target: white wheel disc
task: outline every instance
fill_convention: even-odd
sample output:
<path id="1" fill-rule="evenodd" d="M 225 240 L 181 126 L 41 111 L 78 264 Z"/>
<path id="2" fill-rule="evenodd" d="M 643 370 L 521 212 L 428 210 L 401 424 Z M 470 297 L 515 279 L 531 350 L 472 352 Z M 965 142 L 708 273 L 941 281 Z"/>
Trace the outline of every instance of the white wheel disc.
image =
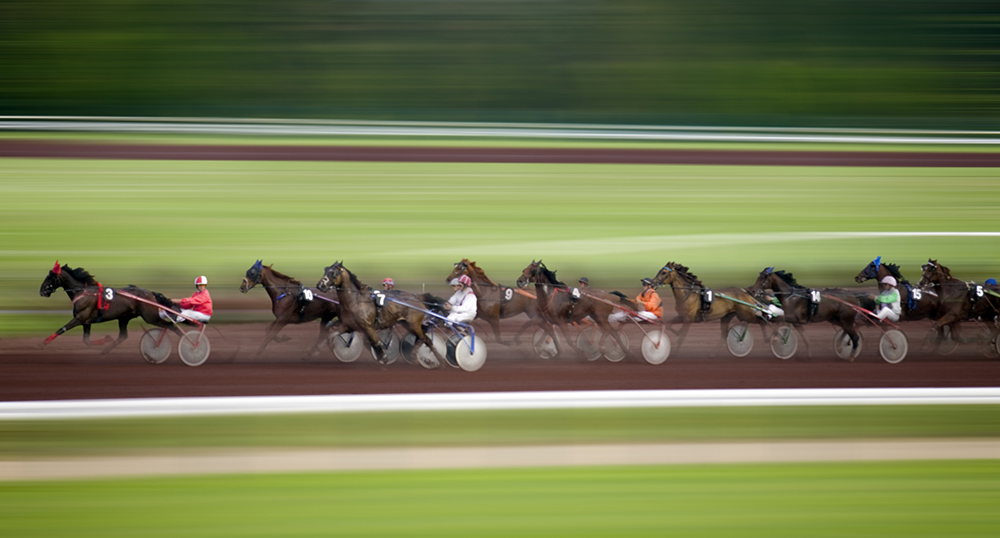
<path id="1" fill-rule="evenodd" d="M 851 355 L 852 345 L 850 337 L 843 329 L 838 329 L 834 337 L 833 344 L 834 351 L 838 357 L 844 360 L 854 360 L 860 353 L 863 347 L 863 336 L 858 332 L 858 348 Z"/>
<path id="2" fill-rule="evenodd" d="M 363 337 L 360 333 L 352 332 L 334 334 L 331 339 L 331 345 L 334 355 L 342 362 L 353 362 L 359 358 L 364 349 Z"/>
<path id="3" fill-rule="evenodd" d="M 730 328 L 727 337 L 727 346 L 732 355 L 739 357 L 743 357 L 750 353 L 753 347 L 753 335 L 751 334 L 747 323 L 738 323 Z"/>
<path id="4" fill-rule="evenodd" d="M 181 359 L 184 364 L 193 367 L 199 366 L 207 360 L 210 352 L 210 343 L 208 337 L 202 332 L 193 330 L 184 334 L 178 345 L 178 351 Z"/>
<path id="5" fill-rule="evenodd" d="M 425 368 L 430 369 L 434 369 L 440 367 L 440 362 L 434 354 L 433 351 L 421 342 L 418 342 L 415 353 L 419 364 Z M 427 335 L 430 340 L 435 351 L 443 357 L 446 353 L 446 342 L 442 337 L 434 333 Z"/>
<path id="6" fill-rule="evenodd" d="M 549 359 L 555 357 L 558 353 L 555 342 L 552 336 L 539 327 L 534 333 L 532 341 L 535 353 L 542 359 Z"/>
<path id="7" fill-rule="evenodd" d="M 789 325 L 785 325 L 778 328 L 771 338 L 771 348 L 774 355 L 779 359 L 786 360 L 792 357 L 797 352 L 798 339 L 793 327 Z"/>
<path id="8" fill-rule="evenodd" d="M 400 343 L 398 338 L 395 334 L 392 329 L 384 329 L 384 330 L 377 332 L 379 339 L 385 347 L 385 364 L 391 364 L 396 361 L 400 354 Z M 376 358 L 374 350 L 372 348 L 371 353 L 372 358 Z"/>
<path id="9" fill-rule="evenodd" d="M 642 340 L 641 344 L 641 348 L 643 356 L 648 363 L 655 365 L 662 364 L 669 356 L 671 349 L 671 343 L 669 337 L 665 332 L 658 330 L 652 330 L 647 333 Z"/>
<path id="10" fill-rule="evenodd" d="M 140 351 L 143 358 L 151 364 L 159 364 L 165 361 L 170 356 L 172 344 L 168 334 L 164 329 L 158 328 L 153 328 L 144 333 L 140 341 Z"/>
<path id="11" fill-rule="evenodd" d="M 477 335 L 474 340 L 471 336 L 464 336 L 457 345 L 455 352 L 455 356 L 458 363 L 462 370 L 469 372 L 474 372 L 480 369 L 485 363 L 487 356 L 487 350 L 484 342 L 482 338 Z"/>
<path id="12" fill-rule="evenodd" d="M 885 332 L 882 336 L 879 343 L 879 351 L 884 360 L 891 364 L 896 364 L 902 361 L 906 356 L 908 349 L 908 342 L 906 336 L 900 331 L 892 329 Z"/>
<path id="13" fill-rule="evenodd" d="M 609 334 L 604 336 L 601 343 L 601 348 L 606 359 L 611 362 L 619 362 L 625 358 L 630 345 L 629 339 L 627 335 L 624 331 L 619 331 L 618 334 L 626 349 L 622 349 L 612 335 Z"/>
<path id="14" fill-rule="evenodd" d="M 576 344 L 578 349 L 582 352 L 588 361 L 594 361 L 601 357 L 600 343 L 602 334 L 598 328 L 591 326 L 587 326 L 578 335 Z"/>
<path id="15" fill-rule="evenodd" d="M 993 345 L 996 350 L 998 355 L 1000 355 L 1000 335 L 999 335 L 995 337 L 994 336 Z"/>

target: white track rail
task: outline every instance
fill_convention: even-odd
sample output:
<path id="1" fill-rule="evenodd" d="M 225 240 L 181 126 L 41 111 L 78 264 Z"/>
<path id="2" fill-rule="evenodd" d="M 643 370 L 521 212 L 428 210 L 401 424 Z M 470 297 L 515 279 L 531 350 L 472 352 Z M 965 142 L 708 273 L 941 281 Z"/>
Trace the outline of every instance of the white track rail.
<path id="1" fill-rule="evenodd" d="M 0 420 L 39 420 L 267 414 L 499 410 L 693 407 L 802 406 L 826 406 L 1000 404 L 1000 387 L 983 388 L 806 389 L 671 390 L 459 393 L 419 394 L 173 398 L 0 402 Z"/>
<path id="2" fill-rule="evenodd" d="M 955 145 L 1000 145 L 1000 131 L 891 129 L 795 128 L 766 127 L 674 126 L 462 122 L 443 122 L 262 119 L 55 116 L 0 116 L 0 131 L 41 131 L 226 135 L 309 136 L 492 138 L 622 140 L 645 141 L 756 142 L 767 143 L 817 143 Z"/>

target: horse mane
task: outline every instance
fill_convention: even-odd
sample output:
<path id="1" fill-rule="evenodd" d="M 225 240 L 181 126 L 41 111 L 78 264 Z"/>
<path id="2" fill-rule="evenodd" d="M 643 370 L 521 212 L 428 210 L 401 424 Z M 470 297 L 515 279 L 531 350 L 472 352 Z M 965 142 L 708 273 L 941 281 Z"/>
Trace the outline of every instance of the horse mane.
<path id="1" fill-rule="evenodd" d="M 463 259 L 463 260 L 476 276 L 478 280 L 482 281 L 488 284 L 494 286 L 498 285 L 489 279 L 483 270 L 477 266 L 475 262 L 471 262 L 467 259 Z"/>
<path id="2" fill-rule="evenodd" d="M 301 285 L 302 282 L 294 278 L 284 274 L 274 269 L 271 264 L 265 267 L 269 269 L 276 278 L 284 279 L 288 280 L 291 284 L 297 284 Z"/>
<path id="3" fill-rule="evenodd" d="M 799 285 L 796 281 L 792 273 L 779 270 L 774 272 L 774 274 L 779 277 L 785 282 L 790 285 L 796 288 L 803 288 L 803 286 Z"/>
<path id="4" fill-rule="evenodd" d="M 558 287 L 565 288 L 569 288 L 566 284 L 558 280 L 556 276 L 556 271 L 552 271 L 547 268 L 544 264 L 540 263 L 538 269 L 542 271 L 545 276 L 549 281 L 551 285 Z"/>
<path id="5" fill-rule="evenodd" d="M 358 278 L 350 271 L 345 268 L 343 268 L 347 273 L 352 284 L 359 290 L 363 290 L 368 287 L 368 286 L 360 282 Z"/>
<path id="6" fill-rule="evenodd" d="M 671 267 L 677 272 L 679 276 L 683 277 L 688 280 L 692 286 L 699 286 L 704 287 L 704 285 L 696 275 L 690 272 L 689 268 L 680 264 L 672 261 L 671 263 L 666 264 Z"/>
<path id="7" fill-rule="evenodd" d="M 889 263 L 882 263 L 887 269 L 897 280 L 899 284 L 906 284 L 910 283 L 901 275 L 898 265 Z"/>
<path id="8" fill-rule="evenodd" d="M 87 285 L 91 285 L 96 286 L 98 283 L 91 274 L 82 268 L 72 268 L 67 265 L 63 265 L 62 270 L 66 271 L 75 279 Z"/>

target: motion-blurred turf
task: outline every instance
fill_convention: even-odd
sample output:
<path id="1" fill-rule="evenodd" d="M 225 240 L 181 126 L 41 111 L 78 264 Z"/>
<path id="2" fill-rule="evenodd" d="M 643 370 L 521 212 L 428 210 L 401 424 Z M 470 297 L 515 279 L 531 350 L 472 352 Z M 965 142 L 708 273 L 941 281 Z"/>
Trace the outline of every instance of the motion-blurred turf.
<path id="1" fill-rule="evenodd" d="M 77 536 L 242 536 L 554 536 L 859 537 L 992 537 L 1000 533 L 1000 461 L 951 461 L 768 465 L 656 466 L 585 468 L 333 473 L 288 475 L 195 477 L 40 483 L 11 483 L 0 485 L 0 534 L 20 537 Z"/>

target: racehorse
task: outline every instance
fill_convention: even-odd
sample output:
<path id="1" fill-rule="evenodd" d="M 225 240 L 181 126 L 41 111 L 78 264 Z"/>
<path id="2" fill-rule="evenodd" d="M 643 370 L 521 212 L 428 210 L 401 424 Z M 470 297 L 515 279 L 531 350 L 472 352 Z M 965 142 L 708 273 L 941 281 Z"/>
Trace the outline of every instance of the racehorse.
<path id="1" fill-rule="evenodd" d="M 675 301 L 675 308 L 678 315 L 671 323 L 682 322 L 682 328 L 678 335 L 678 350 L 692 323 L 719 320 L 722 339 L 712 353 L 713 356 L 725 341 L 729 331 L 729 324 L 734 317 L 741 321 L 758 323 L 766 340 L 767 336 L 763 319 L 757 315 L 753 307 L 740 303 L 719 298 L 708 301 L 704 299 L 707 289 L 695 274 L 690 273 L 688 268 L 675 262 L 669 262 L 659 270 L 652 283 L 654 288 L 667 284 L 671 286 Z M 721 292 L 730 297 L 749 304 L 755 303 L 754 299 L 744 291 L 738 288 L 724 288 Z"/>
<path id="2" fill-rule="evenodd" d="M 72 268 L 67 265 L 60 265 L 57 261 L 41 284 L 40 293 L 41 297 L 49 297 L 58 288 L 63 288 L 73 303 L 73 319 L 43 341 L 43 346 L 74 327 L 82 325 L 84 329 L 84 343 L 88 346 L 92 346 L 90 339 L 90 328 L 92 324 L 115 320 L 119 322 L 119 337 L 104 348 L 102 354 L 106 354 L 128 338 L 127 326 L 130 320 L 140 316 L 146 323 L 169 329 L 180 337 L 182 333 L 171 323 L 160 318 L 160 310 L 156 307 L 122 295 L 117 292 L 122 291 L 159 304 L 176 311 L 180 310 L 179 306 L 162 294 L 133 286 L 117 289 L 103 286 L 82 268 Z"/>
<path id="3" fill-rule="evenodd" d="M 536 299 L 518 292 L 514 289 L 494 283 L 476 263 L 463 258 L 460 262 L 456 263 L 454 269 L 445 280 L 448 282 L 464 274 L 470 277 L 472 283 L 472 287 L 477 299 L 477 318 L 482 319 L 489 323 L 493 330 L 497 341 L 509 345 L 501 341 L 500 320 L 524 313 L 530 318 L 518 331 L 513 339 L 516 344 L 519 340 L 519 336 L 530 326 L 540 325 L 541 321 L 538 317 L 538 304 Z"/>
<path id="4" fill-rule="evenodd" d="M 831 290 L 821 293 L 818 305 L 813 306 L 812 291 L 798 284 L 792 274 L 769 267 L 762 270 L 754 284 L 745 291 L 758 298 L 763 290 L 772 290 L 781 303 L 785 321 L 792 324 L 800 334 L 806 344 L 807 353 L 811 355 L 808 339 L 800 327 L 805 324 L 825 321 L 843 329 L 846 334 L 851 337 L 852 349 L 848 357 L 853 357 L 857 349 L 859 339 L 855 323 L 857 311 L 847 304 L 832 300 L 827 296 Z M 857 298 L 845 295 L 842 300 L 855 304 L 859 302 Z"/>
<path id="5" fill-rule="evenodd" d="M 340 303 L 340 320 L 346 326 L 365 335 L 371 346 L 378 362 L 385 363 L 386 347 L 378 336 L 377 331 L 393 327 L 396 323 L 402 323 L 408 331 L 431 350 L 440 363 L 445 363 L 446 359 L 438 353 L 423 328 L 426 317 L 425 313 L 417 308 L 427 308 L 432 305 L 438 307 L 442 301 L 427 293 L 420 298 L 411 293 L 395 290 L 377 293 L 415 308 L 387 300 L 378 307 L 373 299 L 373 290 L 364 284 L 339 261 L 325 268 L 324 275 L 316 286 L 322 293 L 335 289 Z"/>
<path id="6" fill-rule="evenodd" d="M 627 350 L 617 331 L 613 330 L 608 320 L 609 315 L 615 310 L 617 304 L 633 311 L 637 310 L 636 305 L 623 295 L 617 293 L 609 293 L 598 290 L 587 289 L 585 294 L 575 290 L 570 290 L 568 286 L 557 279 L 554 271 L 548 270 L 541 260 L 531 262 L 523 271 L 517 282 L 518 288 L 524 288 L 530 283 L 535 283 L 538 311 L 541 317 L 545 320 L 547 332 L 554 335 L 553 325 L 559 326 L 564 336 L 568 336 L 567 324 L 578 322 L 589 316 L 607 334 L 614 338 L 621 350 Z M 558 347 L 557 339 L 553 338 L 557 351 Z"/>
<path id="7" fill-rule="evenodd" d="M 290 337 L 279 339 L 277 335 L 287 324 L 299 324 L 321 319 L 319 337 L 308 353 L 312 355 L 318 352 L 321 344 L 326 340 L 332 327 L 330 322 L 339 315 L 339 306 L 335 293 L 307 290 L 300 281 L 272 269 L 272 265 L 262 266 L 262 260 L 258 260 L 246 273 L 240 287 L 241 293 L 246 293 L 258 284 L 264 288 L 272 302 L 272 311 L 275 319 L 269 327 L 264 340 L 257 351 L 257 355 L 261 354 L 269 342 L 273 340 L 280 342 L 287 341 Z"/>
<path id="8" fill-rule="evenodd" d="M 915 288 L 902 275 L 897 265 L 881 261 L 881 257 L 877 257 L 864 268 L 855 278 L 856 283 L 862 283 L 870 279 L 874 279 L 880 283 L 885 276 L 891 276 L 896 279 L 901 301 L 902 313 L 901 320 L 914 321 L 934 316 L 940 308 L 940 299 L 937 293 L 930 291 L 926 292 L 919 287 Z"/>
<path id="9" fill-rule="evenodd" d="M 937 329 L 944 326 L 950 326 L 952 333 L 952 339 L 956 341 L 970 342 L 961 335 L 959 322 L 981 318 L 995 320 L 1000 312 L 994 298 L 985 292 L 983 286 L 973 286 L 952 276 L 948 267 L 939 264 L 937 260 L 929 259 L 927 264 L 922 266 L 922 274 L 919 287 L 933 287 L 940 297 L 940 305 L 933 328 Z"/>

